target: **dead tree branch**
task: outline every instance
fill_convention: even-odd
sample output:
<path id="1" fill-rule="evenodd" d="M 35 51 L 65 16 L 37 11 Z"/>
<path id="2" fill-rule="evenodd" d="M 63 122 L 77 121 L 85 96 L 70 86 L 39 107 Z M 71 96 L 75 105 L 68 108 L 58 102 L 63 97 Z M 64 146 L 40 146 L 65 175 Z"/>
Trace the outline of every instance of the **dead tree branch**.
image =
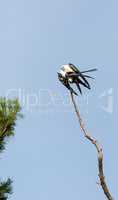
<path id="1" fill-rule="evenodd" d="M 86 129 L 83 121 L 81 117 L 79 109 L 76 104 L 73 94 L 73 93 L 70 92 L 71 96 L 71 98 L 75 111 L 79 121 L 80 127 L 83 133 L 84 137 L 88 139 L 95 147 L 97 151 L 98 155 L 98 162 L 99 176 L 100 184 L 102 188 L 104 193 L 106 196 L 108 200 L 113 200 L 113 198 L 110 193 L 106 183 L 104 174 L 103 165 L 103 151 L 101 146 L 96 139 L 91 136 Z"/>

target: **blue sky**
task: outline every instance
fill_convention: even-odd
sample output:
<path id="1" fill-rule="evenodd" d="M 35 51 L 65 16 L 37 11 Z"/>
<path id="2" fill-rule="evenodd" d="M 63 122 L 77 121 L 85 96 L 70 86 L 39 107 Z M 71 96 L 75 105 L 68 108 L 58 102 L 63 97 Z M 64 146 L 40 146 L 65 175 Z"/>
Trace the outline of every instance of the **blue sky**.
<path id="1" fill-rule="evenodd" d="M 1 167 L 1 177 L 12 177 L 14 181 L 13 185 L 14 193 L 10 200 L 30 200 L 34 199 L 43 200 L 60 200 L 94 199 L 98 200 L 104 198 L 104 194 L 97 184 L 98 178 L 97 158 L 95 150 L 82 136 L 72 107 L 67 100 L 68 98 L 68 91 L 57 81 L 57 72 L 61 64 L 71 62 L 80 67 L 81 70 L 97 67 L 99 72 L 94 73 L 95 80 L 91 81 L 92 91 L 85 91 L 85 96 L 81 97 L 79 96 L 77 100 L 80 106 L 82 115 L 90 132 L 101 142 L 104 148 L 105 172 L 106 178 L 115 199 L 118 195 L 117 184 L 118 176 L 117 171 L 118 167 L 117 152 L 117 146 L 118 135 L 116 130 L 118 129 L 117 118 L 118 114 L 117 93 L 117 88 L 118 58 L 117 54 L 118 50 L 118 28 L 117 24 L 118 14 L 117 10 L 118 4 L 117 0 L 101 0 L 97 1 L 91 0 L 62 0 L 58 1 L 24 0 L 17 1 L 13 0 L 0 1 L 0 59 L 1 75 L 0 96 L 19 96 L 23 108 L 24 120 L 18 120 L 15 137 L 9 141 L 6 151 L 2 154 L 0 163 Z M 88 102 L 86 99 L 86 94 L 88 97 Z"/>

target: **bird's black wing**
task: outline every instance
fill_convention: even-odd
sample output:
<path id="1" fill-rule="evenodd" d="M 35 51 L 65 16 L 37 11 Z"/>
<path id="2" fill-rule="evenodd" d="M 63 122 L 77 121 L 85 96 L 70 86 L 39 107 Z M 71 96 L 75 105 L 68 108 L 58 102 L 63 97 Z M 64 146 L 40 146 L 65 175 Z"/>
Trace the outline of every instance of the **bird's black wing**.
<path id="1" fill-rule="evenodd" d="M 83 80 L 86 85 L 86 87 L 90 88 L 90 85 L 86 79 L 83 75 L 78 69 L 76 66 L 70 63 L 69 64 L 69 65 L 71 68 L 75 73 L 76 74 L 77 72 L 77 76 L 80 76 Z M 74 76 L 76 76 L 75 74 Z M 71 73 L 70 72 L 70 74 L 71 74 Z"/>
<path id="2" fill-rule="evenodd" d="M 75 93 L 73 94 L 78 95 L 73 89 L 70 85 L 67 78 L 66 78 L 62 81 L 61 81 L 66 88 L 70 90 L 70 92 Z"/>
<path id="3" fill-rule="evenodd" d="M 94 79 L 93 77 L 86 75 L 84 75 L 85 78 L 89 78 Z"/>
<path id="4" fill-rule="evenodd" d="M 80 72 L 80 76 L 84 81 L 87 85 L 88 89 L 90 89 L 90 85 L 88 81 L 87 82 L 86 78 L 93 78 L 85 74 L 84 76 L 84 73 L 88 72 L 97 71 L 97 69 L 95 68 L 93 69 L 92 69 Z"/>
<path id="5" fill-rule="evenodd" d="M 82 74 L 80 71 L 77 73 L 76 72 L 70 72 L 67 74 L 67 78 L 72 77 L 72 78 L 75 78 L 76 81 L 76 78 L 79 79 L 82 85 L 83 85 L 89 89 L 90 89 L 90 85 L 89 82 L 86 80 L 86 78 L 92 78 L 92 77 L 85 75 Z M 82 80 L 80 80 L 80 76 Z M 82 80 L 84 80 L 82 81 Z"/>
<path id="6" fill-rule="evenodd" d="M 89 86 L 84 82 L 78 78 L 78 83 L 89 89 L 91 89 L 90 84 L 89 85 Z"/>
<path id="7" fill-rule="evenodd" d="M 95 68 L 93 69 L 92 69 L 80 72 L 83 73 L 96 71 L 98 70 Z"/>
<path id="8" fill-rule="evenodd" d="M 74 72 L 79 73 L 79 72 L 78 68 L 74 65 L 70 63 L 69 64 L 70 67 Z"/>
<path id="9" fill-rule="evenodd" d="M 81 74 L 80 73 L 70 72 L 68 72 L 66 76 L 69 78 L 73 77 L 77 77 Z"/>
<path id="10" fill-rule="evenodd" d="M 80 77 L 82 78 L 84 82 L 83 82 L 80 80 L 82 83 L 80 84 L 85 83 L 82 85 L 87 85 L 84 87 L 88 87 L 86 88 L 90 89 L 90 85 L 88 81 L 86 79 L 82 73 L 80 73 Z M 79 80 L 79 77 L 78 78 Z"/>
<path id="11" fill-rule="evenodd" d="M 82 96 L 82 91 L 80 85 L 79 86 L 79 81 L 80 80 L 76 79 L 75 80 L 76 85 L 79 90 L 79 91 Z"/>

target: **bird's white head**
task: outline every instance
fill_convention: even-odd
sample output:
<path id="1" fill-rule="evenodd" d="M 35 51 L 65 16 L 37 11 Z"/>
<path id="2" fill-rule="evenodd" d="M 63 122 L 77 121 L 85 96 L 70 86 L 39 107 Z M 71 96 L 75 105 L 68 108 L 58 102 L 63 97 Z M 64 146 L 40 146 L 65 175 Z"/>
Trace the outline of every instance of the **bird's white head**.
<path id="1" fill-rule="evenodd" d="M 73 72 L 73 71 L 70 66 L 69 64 L 63 64 L 65 65 L 61 65 L 60 70 L 60 72 L 64 78 L 66 75 L 66 73 Z"/>

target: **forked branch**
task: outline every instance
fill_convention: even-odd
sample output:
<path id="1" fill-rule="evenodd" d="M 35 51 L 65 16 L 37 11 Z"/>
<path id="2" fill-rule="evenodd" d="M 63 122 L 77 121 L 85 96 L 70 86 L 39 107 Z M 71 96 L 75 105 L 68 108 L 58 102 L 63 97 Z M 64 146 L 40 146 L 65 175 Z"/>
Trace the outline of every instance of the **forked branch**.
<path id="1" fill-rule="evenodd" d="M 97 151 L 98 155 L 98 162 L 99 176 L 100 184 L 102 188 L 104 193 L 106 196 L 108 200 L 113 200 L 113 197 L 111 195 L 106 183 L 104 174 L 103 165 L 103 151 L 101 146 L 96 139 L 91 136 L 86 129 L 82 119 L 80 113 L 78 106 L 77 106 L 74 98 L 73 93 L 70 92 L 71 96 L 71 98 L 75 111 L 79 121 L 80 127 L 83 133 L 84 137 L 88 139 L 95 147 Z"/>

